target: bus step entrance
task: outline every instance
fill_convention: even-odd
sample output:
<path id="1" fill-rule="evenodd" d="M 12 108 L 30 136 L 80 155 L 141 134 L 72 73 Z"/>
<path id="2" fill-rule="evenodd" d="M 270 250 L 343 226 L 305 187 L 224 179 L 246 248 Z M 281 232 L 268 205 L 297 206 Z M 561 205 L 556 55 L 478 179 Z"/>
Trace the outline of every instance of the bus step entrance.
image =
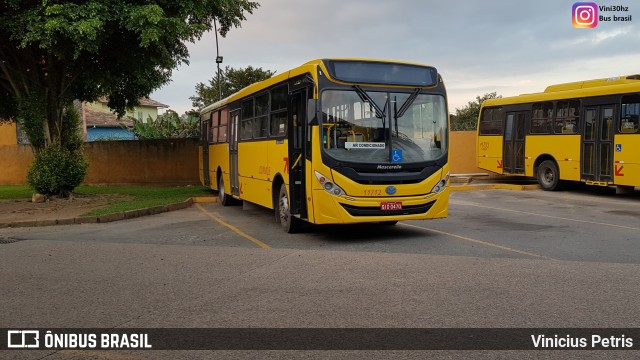
<path id="1" fill-rule="evenodd" d="M 611 185 L 613 184 L 611 182 L 599 181 L 589 180 L 585 180 L 585 183 L 588 185 L 599 186 L 603 186 L 605 187 Z"/>

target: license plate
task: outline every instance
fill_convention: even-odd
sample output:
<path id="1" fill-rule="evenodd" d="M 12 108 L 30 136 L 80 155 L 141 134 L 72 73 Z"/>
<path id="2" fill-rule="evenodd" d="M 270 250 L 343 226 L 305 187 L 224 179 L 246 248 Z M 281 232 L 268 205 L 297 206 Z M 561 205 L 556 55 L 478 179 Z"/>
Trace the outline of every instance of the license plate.
<path id="1" fill-rule="evenodd" d="M 381 205 L 381 210 L 384 211 L 402 210 L 402 203 L 400 202 L 382 202 Z"/>

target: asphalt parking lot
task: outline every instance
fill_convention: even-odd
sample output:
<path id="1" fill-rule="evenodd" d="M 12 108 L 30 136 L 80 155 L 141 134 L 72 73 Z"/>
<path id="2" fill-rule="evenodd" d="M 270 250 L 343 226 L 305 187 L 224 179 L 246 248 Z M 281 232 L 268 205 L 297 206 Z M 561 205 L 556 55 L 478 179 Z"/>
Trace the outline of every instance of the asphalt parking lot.
<path id="1" fill-rule="evenodd" d="M 0 229 L 0 272 L 3 286 L 1 327 L 98 327 L 102 328 L 163 327 L 511 327 L 639 327 L 640 308 L 637 296 L 640 285 L 640 194 L 615 195 L 615 191 L 589 188 L 560 192 L 493 190 L 452 192 L 449 218 L 442 220 L 402 222 L 393 227 L 369 225 L 308 227 L 302 234 L 283 234 L 270 211 L 254 206 L 223 207 L 219 204 L 198 204 L 184 210 L 118 222 L 35 228 Z M 112 359 L 123 352 L 21 351 L 10 357 L 59 359 L 92 357 Z M 514 358 L 512 353 L 477 353 L 468 358 Z M 528 354 L 518 353 L 518 358 L 557 358 L 557 352 Z M 595 353 L 569 352 L 559 358 L 600 358 Z M 127 353 L 135 358 L 166 357 L 157 352 Z M 457 359 L 471 354 L 442 352 L 436 357 Z M 168 353 L 166 358 L 193 358 L 194 353 Z M 358 352 L 339 356 L 356 358 L 372 356 Z M 425 355 L 400 352 L 398 358 L 411 358 Z M 266 355 L 224 354 L 239 358 Z M 615 357 L 636 357 L 635 352 L 626 352 Z"/>

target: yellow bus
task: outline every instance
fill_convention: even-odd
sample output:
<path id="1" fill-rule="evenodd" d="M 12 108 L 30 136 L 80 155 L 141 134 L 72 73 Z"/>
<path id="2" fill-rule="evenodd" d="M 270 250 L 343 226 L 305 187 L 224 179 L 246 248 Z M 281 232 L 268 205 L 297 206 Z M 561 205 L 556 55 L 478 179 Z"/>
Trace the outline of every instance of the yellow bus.
<path id="1" fill-rule="evenodd" d="M 224 206 L 241 201 L 247 201 L 275 210 L 275 218 L 287 232 L 295 232 L 303 221 L 316 224 L 340 224 L 374 222 L 392 225 L 401 220 L 442 218 L 447 216 L 449 191 L 448 138 L 448 114 L 445 88 L 441 77 L 434 67 L 410 63 L 359 59 L 322 59 L 312 61 L 261 82 L 255 83 L 224 99 L 206 107 L 201 112 L 200 179 L 203 185 L 218 191 L 219 201 Z"/>
<path id="2" fill-rule="evenodd" d="M 547 87 L 544 92 L 497 99 L 486 100 L 481 107 L 477 140 L 478 167 L 500 174 L 517 175 L 536 177 L 541 187 L 546 190 L 557 190 L 568 181 L 582 182 L 591 185 L 607 186 L 616 185 L 620 192 L 627 192 L 640 185 L 640 137 L 638 133 L 640 113 L 640 74 L 554 85 Z"/>

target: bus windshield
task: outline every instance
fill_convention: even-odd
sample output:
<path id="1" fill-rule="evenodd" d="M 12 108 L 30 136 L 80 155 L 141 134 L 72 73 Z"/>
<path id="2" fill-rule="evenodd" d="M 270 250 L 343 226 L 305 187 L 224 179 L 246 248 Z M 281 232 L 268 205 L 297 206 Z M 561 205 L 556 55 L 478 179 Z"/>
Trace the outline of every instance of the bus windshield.
<path id="1" fill-rule="evenodd" d="M 446 142 L 447 118 L 445 98 L 440 95 L 425 94 L 406 92 L 391 92 L 369 91 L 364 94 L 358 89 L 352 90 L 326 90 L 322 92 L 321 100 L 322 112 L 322 145 L 325 152 L 336 160 L 341 161 L 363 163 L 416 163 L 440 159 L 446 152 L 447 146 Z"/>

